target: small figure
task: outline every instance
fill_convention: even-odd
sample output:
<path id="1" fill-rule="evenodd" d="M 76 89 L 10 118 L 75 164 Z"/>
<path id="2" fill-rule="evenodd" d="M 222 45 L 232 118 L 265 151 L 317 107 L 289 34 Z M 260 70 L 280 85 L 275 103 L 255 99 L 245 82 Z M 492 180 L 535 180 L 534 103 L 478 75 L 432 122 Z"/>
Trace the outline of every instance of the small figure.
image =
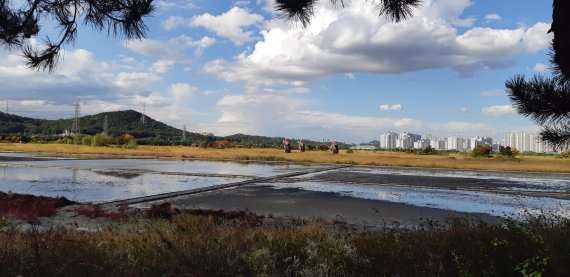
<path id="1" fill-rule="evenodd" d="M 299 151 L 301 152 L 305 152 L 305 146 L 303 141 L 301 139 L 299 142 Z"/>
<path id="2" fill-rule="evenodd" d="M 339 148 L 337 142 L 333 140 L 331 143 L 331 150 L 332 154 L 338 154 L 339 152 Z"/>
<path id="3" fill-rule="evenodd" d="M 285 138 L 283 141 L 284 147 L 283 145 L 284 149 L 284 153 L 291 153 L 291 147 L 290 142 L 289 140 Z"/>

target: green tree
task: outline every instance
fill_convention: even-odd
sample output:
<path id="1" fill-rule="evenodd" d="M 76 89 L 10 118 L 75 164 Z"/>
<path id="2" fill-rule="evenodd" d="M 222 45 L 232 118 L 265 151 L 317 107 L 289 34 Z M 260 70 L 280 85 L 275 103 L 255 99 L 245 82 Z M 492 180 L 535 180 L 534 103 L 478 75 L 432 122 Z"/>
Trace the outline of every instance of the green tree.
<path id="1" fill-rule="evenodd" d="M 111 137 L 101 133 L 99 133 L 92 137 L 92 141 L 91 145 L 94 146 L 108 146 L 111 140 Z"/>
<path id="2" fill-rule="evenodd" d="M 53 71 L 59 57 L 59 52 L 64 44 L 75 43 L 78 31 L 78 22 L 82 20 L 84 25 L 89 25 L 94 29 L 100 31 L 106 30 L 108 34 L 116 36 L 123 36 L 129 39 L 138 38 L 143 38 L 148 28 L 145 24 L 144 18 L 150 15 L 154 9 L 153 0 L 60 0 L 56 1 L 40 0 L 14 1 L 6 0 L 0 0 L 0 44 L 8 48 L 19 48 L 27 60 L 27 64 L 30 68 Z M 40 36 L 42 23 L 51 19 L 60 31 L 57 38 L 45 34 L 44 43 L 40 48 L 35 48 L 26 43 L 28 39 Z"/>
<path id="3" fill-rule="evenodd" d="M 499 150 L 499 154 L 503 155 L 504 156 L 512 157 L 514 156 L 510 146 L 505 147 L 501 146 L 500 146 Z"/>
<path id="4" fill-rule="evenodd" d="M 553 0 L 553 19 L 550 31 L 555 35 L 552 43 L 550 64 L 553 73 L 550 78 L 540 74 L 528 79 L 521 75 L 517 75 L 506 81 L 506 88 L 512 103 L 520 114 L 530 117 L 538 124 L 542 126 L 541 134 L 542 140 L 546 142 L 555 148 L 565 148 L 570 147 L 570 18 L 568 14 L 570 10 L 570 1 L 564 0 Z"/>

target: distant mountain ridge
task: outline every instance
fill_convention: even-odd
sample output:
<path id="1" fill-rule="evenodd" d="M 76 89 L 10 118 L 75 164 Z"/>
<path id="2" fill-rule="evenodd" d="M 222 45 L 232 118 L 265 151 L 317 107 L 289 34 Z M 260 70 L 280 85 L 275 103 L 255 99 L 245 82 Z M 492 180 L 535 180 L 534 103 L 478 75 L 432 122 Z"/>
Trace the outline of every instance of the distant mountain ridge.
<path id="1" fill-rule="evenodd" d="M 92 135 L 103 132 L 105 117 L 107 117 L 108 134 L 116 136 L 128 133 L 138 138 L 154 138 L 159 137 L 168 138 L 181 136 L 182 130 L 178 129 L 146 116 L 146 123 L 141 122 L 142 113 L 132 110 L 124 110 L 126 111 L 107 112 L 85 116 L 79 118 L 80 132 L 84 134 Z M 28 118 L 6 113 L 0 112 L 0 134 L 24 134 L 31 135 L 35 134 L 50 135 L 62 134 L 67 130 L 71 130 L 74 119 L 62 119 L 52 120 Z M 189 139 L 193 136 L 203 136 L 193 133 L 186 133 Z"/>

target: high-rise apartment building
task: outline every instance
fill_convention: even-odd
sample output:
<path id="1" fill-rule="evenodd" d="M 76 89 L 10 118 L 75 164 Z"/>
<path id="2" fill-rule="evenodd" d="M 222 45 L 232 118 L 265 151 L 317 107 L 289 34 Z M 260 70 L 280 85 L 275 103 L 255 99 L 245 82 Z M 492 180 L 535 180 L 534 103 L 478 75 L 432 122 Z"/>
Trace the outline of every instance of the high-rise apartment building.
<path id="1" fill-rule="evenodd" d="M 393 149 L 397 148 L 396 143 L 397 138 L 398 140 L 398 134 L 392 132 L 388 132 L 380 136 L 380 148 L 389 149 Z"/>

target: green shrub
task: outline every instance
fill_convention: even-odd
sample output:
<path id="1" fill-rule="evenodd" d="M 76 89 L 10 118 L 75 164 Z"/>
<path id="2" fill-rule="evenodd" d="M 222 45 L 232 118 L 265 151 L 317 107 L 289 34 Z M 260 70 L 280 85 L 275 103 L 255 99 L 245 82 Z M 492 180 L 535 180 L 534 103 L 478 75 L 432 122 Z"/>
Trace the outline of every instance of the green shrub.
<path id="1" fill-rule="evenodd" d="M 93 136 L 91 144 L 93 146 L 108 146 L 111 141 L 111 137 L 101 133 L 99 133 L 94 136 Z"/>

